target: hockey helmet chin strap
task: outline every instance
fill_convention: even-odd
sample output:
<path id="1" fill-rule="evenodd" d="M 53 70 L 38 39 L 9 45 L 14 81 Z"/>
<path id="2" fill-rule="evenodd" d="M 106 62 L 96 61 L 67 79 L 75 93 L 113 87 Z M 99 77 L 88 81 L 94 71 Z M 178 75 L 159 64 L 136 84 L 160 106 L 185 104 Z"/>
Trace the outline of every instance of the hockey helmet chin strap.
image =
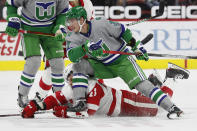
<path id="1" fill-rule="evenodd" d="M 80 20 L 78 20 L 78 23 L 80 27 L 79 32 L 81 32 L 83 26 L 86 22 L 86 18 L 82 24 L 80 24 Z"/>

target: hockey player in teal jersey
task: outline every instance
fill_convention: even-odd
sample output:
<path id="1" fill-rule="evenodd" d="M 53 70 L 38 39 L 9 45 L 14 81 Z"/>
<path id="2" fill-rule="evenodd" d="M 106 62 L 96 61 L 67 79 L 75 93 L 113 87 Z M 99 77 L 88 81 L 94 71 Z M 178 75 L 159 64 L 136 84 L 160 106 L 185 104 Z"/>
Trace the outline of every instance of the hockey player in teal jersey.
<path id="1" fill-rule="evenodd" d="M 104 79 L 119 77 L 123 79 L 124 81 L 129 87 L 131 89 L 135 88 L 146 96 L 149 97 L 156 103 L 164 109 L 169 112 L 167 116 L 174 115 L 178 118 L 183 112 L 175 105 L 171 101 L 169 97 L 156 87 L 148 80 L 143 71 L 136 63 L 132 56 L 129 56 L 117 54 L 104 54 L 102 50 L 109 50 L 116 51 L 129 52 L 127 46 L 131 46 L 133 52 L 137 54 L 136 57 L 139 60 L 143 60 L 147 61 L 149 59 L 146 50 L 142 47 L 138 47 L 140 41 L 135 42 L 135 41 L 130 30 L 125 28 L 122 24 L 106 20 L 105 18 L 97 18 L 91 21 L 87 21 L 87 16 L 86 12 L 83 7 L 78 6 L 72 8 L 68 11 L 66 16 L 68 25 L 72 32 L 67 34 L 66 38 L 67 46 L 67 55 L 71 61 L 75 63 L 73 66 L 74 71 L 72 82 L 73 82 L 72 86 L 74 95 L 75 102 L 74 106 L 68 109 L 70 111 L 78 111 L 86 109 L 85 92 L 88 86 L 88 77 L 93 76 L 97 78 Z M 88 58 L 84 60 L 84 56 L 87 56 Z"/>
<path id="2" fill-rule="evenodd" d="M 43 51 L 51 66 L 51 75 L 53 90 L 56 91 L 60 90 L 64 85 L 63 73 L 64 67 L 64 63 L 63 59 L 64 53 L 62 45 L 63 40 L 62 32 L 60 31 L 65 23 L 65 14 L 69 7 L 68 0 L 7 0 L 6 4 L 7 8 L 8 21 L 8 25 L 6 29 L 6 33 L 11 36 L 16 36 L 20 28 L 27 31 L 40 32 L 42 33 L 55 34 L 55 37 L 31 34 L 27 33 L 22 35 L 22 44 L 24 57 L 26 62 L 20 80 L 20 84 L 18 87 L 18 103 L 21 108 L 25 107 L 28 102 L 28 95 L 31 88 L 34 82 L 35 76 L 40 66 L 41 56 L 40 47 L 42 47 Z M 17 8 L 22 7 L 22 13 L 20 17 L 17 13 Z"/>

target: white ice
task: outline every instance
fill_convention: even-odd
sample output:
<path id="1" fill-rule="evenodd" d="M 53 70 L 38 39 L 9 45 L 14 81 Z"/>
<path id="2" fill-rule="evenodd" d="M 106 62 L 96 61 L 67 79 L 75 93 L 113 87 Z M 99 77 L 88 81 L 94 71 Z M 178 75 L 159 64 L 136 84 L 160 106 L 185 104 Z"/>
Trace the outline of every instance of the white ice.
<path id="1" fill-rule="evenodd" d="M 51 113 L 41 114 L 37 114 L 34 119 L 24 119 L 19 116 L 9 117 L 0 117 L 0 130 L 2 131 L 3 128 L 8 128 L 16 130 L 27 129 L 27 128 L 32 129 L 48 129 L 65 128 L 65 130 L 69 128 L 73 129 L 77 129 L 79 131 L 82 129 L 92 129 L 90 130 L 99 129 L 105 129 L 112 128 L 115 130 L 125 128 L 130 130 L 134 129 L 153 130 L 157 129 L 158 130 L 162 129 L 169 130 L 196 130 L 197 128 L 197 83 L 197 70 L 190 70 L 190 75 L 189 79 L 185 80 L 178 80 L 174 85 L 170 85 L 174 92 L 173 98 L 172 99 L 175 104 L 181 108 L 184 112 L 184 116 L 177 120 L 169 120 L 166 116 L 167 112 L 161 110 L 156 117 L 100 117 L 96 117 L 85 119 L 62 119 L 54 117 Z M 20 79 L 21 71 L 0 71 L 0 114 L 7 114 L 18 113 L 17 100 L 16 102 L 17 96 L 17 88 Z M 112 87 L 128 89 L 126 85 L 118 77 L 117 79 L 105 80 L 106 83 Z M 31 90 L 29 98 L 33 98 L 35 94 L 36 89 L 38 86 L 39 79 L 42 73 L 40 70 L 36 76 L 35 82 Z M 165 74 L 165 70 L 158 70 L 163 78 Z M 144 70 L 147 75 L 153 71 L 151 70 Z"/>

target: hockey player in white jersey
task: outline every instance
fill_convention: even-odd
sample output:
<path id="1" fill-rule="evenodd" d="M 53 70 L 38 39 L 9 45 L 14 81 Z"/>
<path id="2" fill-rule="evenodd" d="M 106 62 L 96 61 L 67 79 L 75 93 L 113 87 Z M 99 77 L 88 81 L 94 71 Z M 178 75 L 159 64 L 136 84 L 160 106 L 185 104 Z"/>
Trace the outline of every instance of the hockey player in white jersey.
<path id="1" fill-rule="evenodd" d="M 7 8 L 8 19 L 8 25 L 6 29 L 6 33 L 11 36 L 16 36 L 21 28 L 26 31 L 36 32 L 40 32 L 42 34 L 55 34 L 55 38 L 50 36 L 38 35 L 30 33 L 26 33 L 22 34 L 22 44 L 24 57 L 26 62 L 24 66 L 24 69 L 21 76 L 20 83 L 18 89 L 18 103 L 21 108 L 25 107 L 28 102 L 28 95 L 31 88 L 34 82 L 35 76 L 40 66 L 41 56 L 40 47 L 42 47 L 43 51 L 51 66 L 51 77 L 52 85 L 54 90 L 60 90 L 64 85 L 63 73 L 64 69 L 64 64 L 63 57 L 64 55 L 62 45 L 62 35 L 60 30 L 65 23 L 65 14 L 69 7 L 68 0 L 11 0 L 7 0 L 6 4 Z M 22 7 L 22 15 L 18 17 L 17 10 L 20 7 Z"/>
<path id="2" fill-rule="evenodd" d="M 52 88 L 51 75 L 50 76 L 51 72 L 51 67 L 48 60 L 46 60 L 45 65 L 45 69 L 42 76 L 40 80 L 38 89 L 36 93 L 35 99 L 37 100 L 41 100 L 46 97 L 46 96 L 51 89 Z M 87 13 L 87 19 L 90 20 L 94 18 L 94 10 L 92 2 L 89 0 L 69 0 L 69 3 L 71 7 L 80 6 L 78 5 L 83 6 Z M 66 42 L 63 43 L 64 53 L 64 59 L 66 56 L 66 49 L 65 51 Z"/>
<path id="3" fill-rule="evenodd" d="M 87 110 L 88 115 L 96 115 L 119 116 L 156 116 L 158 111 L 158 106 L 153 102 L 152 102 L 150 98 L 143 96 L 139 94 L 136 94 L 127 90 L 117 90 L 108 86 L 104 84 L 102 80 L 89 79 L 89 83 L 87 95 L 86 97 L 87 101 Z M 38 102 L 34 100 L 30 102 L 28 106 L 24 109 L 22 113 L 22 117 L 26 118 L 30 118 L 34 117 L 34 113 L 39 110 L 45 110 L 54 109 L 54 115 L 58 117 L 68 118 L 71 117 L 78 117 L 83 114 L 79 113 L 81 112 L 73 113 L 67 112 L 68 106 L 64 106 L 69 103 L 72 103 L 73 99 L 71 85 L 72 87 L 72 80 L 73 76 L 72 63 L 66 69 L 66 80 L 70 86 L 64 87 L 67 89 L 66 91 L 62 90 L 57 92 L 53 95 L 46 97 L 42 102 Z M 177 79 L 176 75 L 177 76 L 184 76 L 181 78 L 187 79 L 189 75 L 187 70 L 179 69 L 172 67 L 166 69 L 167 73 L 166 74 L 166 79 Z M 154 73 L 149 76 L 154 85 L 158 86 L 162 83 L 159 75 Z M 172 98 L 173 92 L 171 89 L 166 86 L 159 87 L 167 94 Z M 169 77 L 169 73 L 170 71 L 171 76 L 173 75 L 174 77 Z M 69 93 L 67 87 L 71 89 Z"/>
<path id="4" fill-rule="evenodd" d="M 87 76 L 93 76 L 97 78 L 106 79 L 118 77 L 121 77 L 131 90 L 134 88 L 148 97 L 168 112 L 168 117 L 173 114 L 176 114 L 178 118 L 183 112 L 171 101 L 169 97 L 158 88 L 153 85 L 150 81 L 148 81 L 143 71 L 135 61 L 132 56 L 128 56 L 119 54 L 111 54 L 103 53 L 103 50 L 112 51 L 116 51 L 129 52 L 127 46 L 131 46 L 133 52 L 136 53 L 136 58 L 139 60 L 143 60 L 147 61 L 149 58 L 146 50 L 142 47 L 138 47 L 140 41 L 136 42 L 132 35 L 130 30 L 125 28 L 122 24 L 106 20 L 105 18 L 97 18 L 90 21 L 87 20 L 87 14 L 83 7 L 78 6 L 70 9 L 67 13 L 67 20 L 70 25 L 66 25 L 73 31 L 66 36 L 67 48 L 67 54 L 70 60 L 75 63 L 74 67 L 73 86 L 72 86 L 76 104 L 67 110 L 74 111 L 81 111 L 86 108 L 79 105 L 85 105 L 85 93 L 88 86 L 88 80 Z M 82 58 L 86 55 L 89 57 L 86 59 Z"/>

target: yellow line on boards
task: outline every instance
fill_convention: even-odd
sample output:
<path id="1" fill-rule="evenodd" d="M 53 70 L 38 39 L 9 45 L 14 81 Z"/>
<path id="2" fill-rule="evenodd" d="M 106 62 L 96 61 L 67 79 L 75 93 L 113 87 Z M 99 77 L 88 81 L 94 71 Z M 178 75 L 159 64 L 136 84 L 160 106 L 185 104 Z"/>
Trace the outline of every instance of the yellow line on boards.
<path id="1" fill-rule="evenodd" d="M 170 62 L 176 64 L 181 67 L 189 69 L 197 69 L 197 60 L 195 59 L 189 59 L 186 61 L 183 59 L 150 59 L 150 60 L 146 62 L 147 61 L 137 61 L 137 62 L 143 70 L 144 69 L 154 69 L 152 68 L 159 69 L 164 69 L 168 67 L 168 62 Z M 23 70 L 25 62 L 26 61 L 0 61 L 0 71 L 14 71 Z M 43 70 L 44 68 L 44 62 L 41 62 L 40 70 Z M 69 60 L 65 60 L 65 66 L 66 66 L 70 63 L 72 63 Z"/>

